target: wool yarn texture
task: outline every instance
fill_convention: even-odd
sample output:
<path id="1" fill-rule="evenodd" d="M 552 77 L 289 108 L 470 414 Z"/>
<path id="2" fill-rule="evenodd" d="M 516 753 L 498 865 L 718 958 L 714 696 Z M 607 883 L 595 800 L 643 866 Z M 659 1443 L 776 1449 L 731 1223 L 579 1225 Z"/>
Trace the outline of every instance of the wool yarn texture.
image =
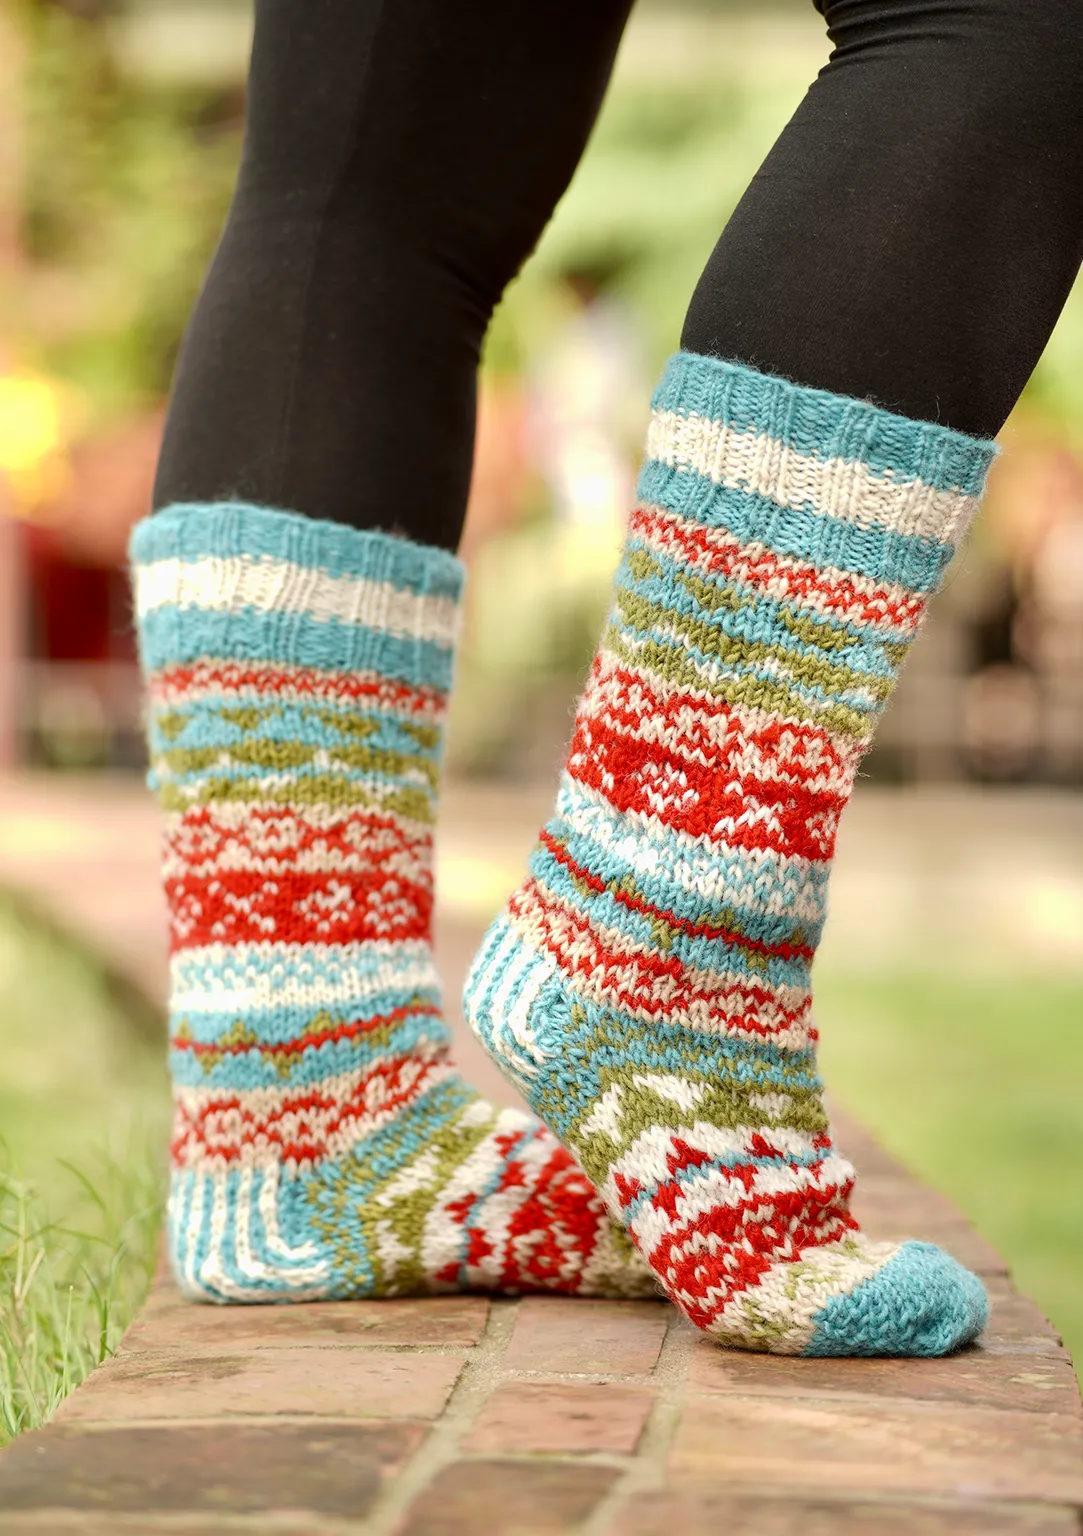
<path id="1" fill-rule="evenodd" d="M 170 1251 L 180 1285 L 191 1297 L 230 1302 L 377 1296 L 465 1289 L 651 1295 L 656 1282 L 568 1152 L 532 1116 L 488 1104 L 452 1068 L 432 950 L 432 830 L 463 568 L 453 556 L 399 539 L 245 505 L 216 504 L 169 508 L 138 525 L 131 544 L 140 650 L 148 684 L 150 776 L 165 815 L 164 875 L 171 934 L 170 1056 L 175 1105 L 169 1219 Z"/>
<path id="2" fill-rule="evenodd" d="M 939 1355 L 975 1337 L 988 1308 L 981 1282 L 933 1244 L 870 1242 L 849 1211 L 855 1170 L 834 1147 L 820 1092 L 809 973 L 822 930 L 837 828 L 862 756 L 934 591 L 977 506 L 994 445 L 717 360 L 684 353 L 671 359 L 655 397 L 647 451 L 608 623 L 579 710 L 554 815 L 542 831 L 526 880 L 487 935 L 466 984 L 466 1013 L 480 1041 L 586 1171 L 680 1310 L 722 1344 L 778 1353 L 814 1355 Z"/>

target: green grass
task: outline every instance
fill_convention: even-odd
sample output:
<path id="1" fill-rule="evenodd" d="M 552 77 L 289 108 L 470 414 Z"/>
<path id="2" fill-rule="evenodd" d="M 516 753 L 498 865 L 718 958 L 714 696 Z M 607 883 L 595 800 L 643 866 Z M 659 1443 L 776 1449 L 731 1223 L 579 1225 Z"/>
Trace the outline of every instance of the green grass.
<path id="1" fill-rule="evenodd" d="M 40 1189 L 19 1179 L 9 1167 L 0 1167 L 0 1444 L 48 1419 L 61 1399 L 113 1350 L 146 1292 L 154 1267 L 161 1195 L 152 1164 L 125 1160 L 124 1165 L 101 1163 L 86 1175 L 72 1168 L 68 1221 L 52 1220 Z"/>
<path id="2" fill-rule="evenodd" d="M 905 970 L 865 977 L 826 968 L 816 976 L 817 1019 L 821 1032 L 823 1074 L 836 1094 L 904 1164 L 948 1194 L 1010 1263 L 1017 1286 L 1032 1296 L 1061 1331 L 1079 1369 L 1083 1360 L 1083 979 L 1047 982 L 1036 964 L 1034 976 L 948 976 Z"/>
<path id="3" fill-rule="evenodd" d="M 168 1101 L 161 1048 L 133 1028 L 104 975 L 89 960 L 36 923 L 11 901 L 0 897 L 0 1442 L 47 1419 L 61 1398 L 113 1349 L 147 1288 L 154 1264 L 163 1182 L 161 1169 Z"/>

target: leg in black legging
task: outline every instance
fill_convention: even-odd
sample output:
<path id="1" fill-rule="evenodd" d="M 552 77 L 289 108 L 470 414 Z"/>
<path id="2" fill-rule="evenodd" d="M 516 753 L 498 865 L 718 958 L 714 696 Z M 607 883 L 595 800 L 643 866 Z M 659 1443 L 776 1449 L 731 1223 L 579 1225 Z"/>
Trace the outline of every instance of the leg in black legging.
<path id="1" fill-rule="evenodd" d="M 421 541 L 456 547 L 472 462 L 476 359 L 493 304 L 536 240 L 573 171 L 603 94 L 630 0 L 602 0 L 588 9 L 550 0 L 515 15 L 489 1 L 455 12 L 430 0 L 309 0 L 302 13 L 284 0 L 259 0 L 244 161 L 230 218 L 182 351 L 154 502 L 239 497 L 358 525 L 397 528 Z M 1042 352 L 1083 254 L 1083 8 L 1068 0 L 823 0 L 836 50 L 725 229 L 695 293 L 683 335 L 684 346 L 981 435 L 997 431 Z"/>
<path id="2" fill-rule="evenodd" d="M 189 328 L 178 370 L 155 491 L 155 505 L 236 497 L 363 527 L 398 529 L 420 542 L 456 548 L 471 470 L 478 354 L 493 306 L 536 242 L 575 169 L 600 105 L 631 0 L 540 0 L 525 9 L 485 0 L 458 7 L 427 0 L 258 0 L 243 166 L 226 229 Z"/>
<path id="3" fill-rule="evenodd" d="M 1083 259 L 1083 4 L 1066 0 L 820 0 L 835 50 L 725 228 L 694 295 L 682 338 L 687 350 L 745 362 L 761 370 L 985 437 L 997 434 L 1039 358 Z"/>

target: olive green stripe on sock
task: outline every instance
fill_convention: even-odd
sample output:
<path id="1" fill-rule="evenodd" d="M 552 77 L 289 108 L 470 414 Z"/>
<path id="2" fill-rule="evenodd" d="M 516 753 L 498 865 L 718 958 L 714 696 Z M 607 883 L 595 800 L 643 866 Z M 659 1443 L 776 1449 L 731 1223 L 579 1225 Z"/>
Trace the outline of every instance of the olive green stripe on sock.
<path id="1" fill-rule="evenodd" d="M 626 1154 L 646 1129 L 658 1126 L 677 1133 L 702 1122 L 722 1129 L 784 1127 L 814 1136 L 828 1129 L 828 1119 L 822 1107 L 820 1086 L 809 1086 L 807 1074 L 800 1074 L 803 1082 L 791 1081 L 760 1089 L 711 1080 L 691 1072 L 678 1074 L 701 1091 L 694 1106 L 686 1108 L 645 1084 L 640 1068 L 633 1087 L 631 1068 L 610 1069 L 596 1068 L 601 1096 L 615 1087 L 628 1090 L 623 1102 L 615 1111 L 610 1129 L 584 1129 L 598 1105 L 594 1102 L 569 1124 L 568 1105 L 559 1103 L 559 1095 L 548 1091 L 538 1102 L 539 1113 L 564 1127 L 562 1136 L 589 1177 L 597 1184 L 603 1183 L 613 1163 Z M 770 1094 L 784 1100 L 773 1113 L 763 1102 Z"/>
<path id="2" fill-rule="evenodd" d="M 671 609 L 667 609 L 625 589 L 617 592 L 617 606 L 623 620 L 633 630 L 648 632 L 658 627 L 670 628 L 704 654 L 716 658 L 723 665 L 736 666 L 781 659 L 786 672 L 795 679 L 834 695 L 861 689 L 880 703 L 889 696 L 894 686 L 894 678 L 860 671 L 818 656 L 784 648 L 777 642 L 752 641 L 729 635 L 717 626 L 702 620 L 691 619 Z"/>
<path id="3" fill-rule="evenodd" d="M 876 645 L 894 667 L 898 668 L 912 643 L 908 641 L 886 641 L 875 634 L 859 634 L 853 627 L 798 611 L 796 606 L 773 602 L 773 622 L 777 622 L 802 645 L 812 645 L 821 651 L 848 651 L 859 645 Z M 678 570 L 673 579 L 708 613 L 739 613 L 755 607 L 757 595 L 739 586 L 717 587 L 700 576 L 691 576 Z M 644 550 L 637 550 L 628 557 L 628 569 L 637 581 L 654 578 L 664 581 L 666 571 Z"/>
<path id="4" fill-rule="evenodd" d="M 359 1250 L 371 1262 L 376 1294 L 408 1294 L 430 1288 L 432 1276 L 422 1261 L 426 1222 L 457 1171 L 495 1129 L 500 1111 L 492 1105 L 480 1121 L 474 1118 L 481 1097 L 472 1093 L 457 1114 L 433 1128 L 420 1149 L 417 1144 L 417 1122 L 415 1116 L 399 1116 L 382 1129 L 380 1153 L 386 1175 L 365 1184 L 364 1199 L 359 1198 L 357 1175 L 349 1158 L 330 1159 L 321 1170 L 319 1199 L 313 1202 L 311 1224 L 329 1253 L 335 1270 L 364 1292 L 370 1289 L 370 1275 L 357 1267 Z M 423 1157 L 426 1176 L 422 1187 L 408 1192 L 397 1186 L 393 1198 L 381 1199 L 388 1185 L 400 1178 L 403 1168 Z M 384 1254 L 389 1236 L 400 1256 L 392 1272 L 385 1267 Z M 444 1113 L 441 1105 L 430 1106 L 421 1100 L 419 1109 L 433 1108 L 436 1123 Z M 472 1112 L 468 1124 L 462 1120 L 468 1110 Z M 356 1236 L 358 1225 L 363 1239 L 359 1245 Z"/>
<path id="5" fill-rule="evenodd" d="M 279 771 L 304 768 L 321 759 L 361 773 L 372 773 L 391 778 L 422 778 L 436 791 L 440 769 L 434 760 L 420 755 L 358 745 L 267 741 L 258 738 L 224 747 L 170 748 L 156 756 L 155 765 L 173 776 L 198 774 L 214 768 L 227 769 L 231 766 Z"/>
<path id="6" fill-rule="evenodd" d="M 318 806 L 340 807 L 352 815 L 365 810 L 390 813 L 428 826 L 435 821 L 434 797 L 423 788 L 397 784 L 376 789 L 353 778 L 329 773 L 293 777 L 286 783 L 254 778 L 249 779 L 210 775 L 190 785 L 181 785 L 169 780 L 160 783 L 158 789 L 159 804 L 164 812 L 183 812 L 198 807 L 225 802 L 280 806 L 285 809 Z"/>
<path id="7" fill-rule="evenodd" d="M 627 631 L 618 624 L 610 623 L 603 643 L 625 666 L 643 669 L 660 677 L 673 686 L 691 689 L 732 706 L 764 710 L 778 715 L 781 719 L 813 724 L 836 735 L 860 742 L 867 740 L 870 729 L 870 715 L 838 702 L 820 707 L 810 706 L 808 699 L 779 683 L 753 676 L 713 680 L 680 647 L 652 640 L 629 642 Z"/>

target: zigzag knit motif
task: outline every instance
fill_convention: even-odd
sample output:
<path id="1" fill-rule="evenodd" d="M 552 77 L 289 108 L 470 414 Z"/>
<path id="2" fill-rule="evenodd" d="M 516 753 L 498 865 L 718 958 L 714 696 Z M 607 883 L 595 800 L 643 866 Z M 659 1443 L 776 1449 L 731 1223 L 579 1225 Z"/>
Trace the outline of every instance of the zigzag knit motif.
<path id="1" fill-rule="evenodd" d="M 188 1295 L 225 1301 L 374 1296 L 468 1288 L 555 1291 L 577 1294 L 651 1294 L 655 1282 L 568 1153 L 530 1116 L 486 1104 L 451 1068 L 431 945 L 432 841 L 444 717 L 462 572 L 453 556 L 399 540 L 244 505 L 169 508 L 136 528 L 132 548 L 141 653 L 149 683 L 151 780 L 165 813 L 164 877 L 171 922 L 171 1058 L 175 1103 L 169 1230 L 175 1272 Z"/>
<path id="2" fill-rule="evenodd" d="M 529 877 L 485 939 L 466 987 L 466 1012 L 481 1042 L 586 1170 L 678 1306 L 694 1323 L 726 1344 L 787 1354 L 938 1354 L 975 1336 L 987 1314 L 982 1284 L 933 1245 L 871 1243 L 848 1210 L 854 1171 L 833 1147 L 816 1068 L 809 971 L 822 928 L 837 826 L 860 760 L 932 592 L 978 502 L 993 446 L 718 361 L 681 353 L 672 360 L 656 396 L 645 467 L 616 583 L 615 604 L 579 710 L 555 812 L 532 858 Z"/>

